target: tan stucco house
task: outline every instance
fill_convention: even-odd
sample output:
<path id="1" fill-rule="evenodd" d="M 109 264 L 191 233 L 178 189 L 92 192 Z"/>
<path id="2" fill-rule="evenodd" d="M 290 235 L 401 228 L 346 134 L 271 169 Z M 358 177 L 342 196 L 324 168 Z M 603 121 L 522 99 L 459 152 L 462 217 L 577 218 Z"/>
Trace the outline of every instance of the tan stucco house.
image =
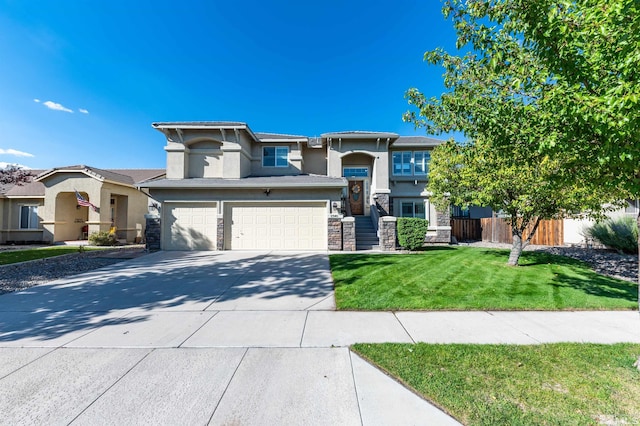
<path id="1" fill-rule="evenodd" d="M 353 227 L 371 224 L 379 234 L 380 225 L 401 216 L 421 217 L 429 220 L 430 226 L 426 241 L 450 242 L 449 214 L 440 215 L 430 203 L 424 188 L 427 183 L 430 151 L 444 141 L 425 137 L 404 137 L 394 133 L 356 131 L 328 133 L 315 137 L 253 132 L 245 122 L 164 122 L 151 125 L 165 135 L 167 160 L 166 178 L 142 183 L 138 186 L 162 204 L 160 220 L 160 248 L 167 250 L 253 250 L 355 250 Z"/>
<path id="2" fill-rule="evenodd" d="M 55 242 L 86 239 L 92 232 L 105 231 L 115 228 L 118 239 L 129 242 L 140 242 L 144 236 L 145 215 L 148 211 L 149 197 L 138 189 L 137 185 L 148 180 L 164 177 L 164 169 L 113 169 L 107 170 L 81 165 L 77 165 L 32 172 L 35 176 L 27 183 L 19 185 L 6 185 L 0 189 L 0 243 Z M 76 191 L 96 208 L 78 205 Z"/>

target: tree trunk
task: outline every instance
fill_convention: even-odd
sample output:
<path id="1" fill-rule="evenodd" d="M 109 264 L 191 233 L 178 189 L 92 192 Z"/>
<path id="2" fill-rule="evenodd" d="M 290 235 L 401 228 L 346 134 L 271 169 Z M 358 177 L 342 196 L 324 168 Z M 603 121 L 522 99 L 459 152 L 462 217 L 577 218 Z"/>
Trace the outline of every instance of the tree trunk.
<path id="1" fill-rule="evenodd" d="M 522 235 L 514 231 L 512 234 L 513 243 L 512 246 L 508 261 L 508 265 L 513 266 L 517 266 L 520 257 L 523 249 L 522 244 Z"/>

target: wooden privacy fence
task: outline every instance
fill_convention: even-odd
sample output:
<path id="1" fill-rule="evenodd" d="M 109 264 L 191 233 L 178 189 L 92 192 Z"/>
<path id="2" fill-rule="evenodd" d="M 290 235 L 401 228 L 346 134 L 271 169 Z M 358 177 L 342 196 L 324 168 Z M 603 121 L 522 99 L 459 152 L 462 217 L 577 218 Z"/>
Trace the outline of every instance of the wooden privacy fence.
<path id="1" fill-rule="evenodd" d="M 564 244 L 563 225 L 563 220 L 542 220 L 539 225 L 530 244 L 539 245 L 555 246 Z M 511 228 L 505 220 L 497 217 L 480 219 L 482 231 L 482 241 L 512 244 L 512 237 Z M 524 231 L 523 240 L 527 239 L 533 224 Z"/>
<path id="2" fill-rule="evenodd" d="M 451 235 L 456 238 L 457 241 L 476 241 L 482 239 L 482 231 L 480 219 L 456 218 L 451 218 Z"/>

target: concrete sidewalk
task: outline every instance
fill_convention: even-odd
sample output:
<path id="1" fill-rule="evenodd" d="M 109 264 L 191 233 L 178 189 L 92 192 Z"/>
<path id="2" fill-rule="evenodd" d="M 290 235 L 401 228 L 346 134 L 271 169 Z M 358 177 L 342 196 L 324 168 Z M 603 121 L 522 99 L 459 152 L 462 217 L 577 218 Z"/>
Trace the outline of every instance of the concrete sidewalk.
<path id="1" fill-rule="evenodd" d="M 326 254 L 223 253 L 157 253 L 92 272 L 0 297 L 0 413 L 0 423 L 149 424 L 457 424 L 454 420 L 350 352 L 347 345 L 359 342 L 502 343 L 529 344 L 552 342 L 640 342 L 640 313 L 633 311 L 583 312 L 334 312 L 333 288 Z"/>

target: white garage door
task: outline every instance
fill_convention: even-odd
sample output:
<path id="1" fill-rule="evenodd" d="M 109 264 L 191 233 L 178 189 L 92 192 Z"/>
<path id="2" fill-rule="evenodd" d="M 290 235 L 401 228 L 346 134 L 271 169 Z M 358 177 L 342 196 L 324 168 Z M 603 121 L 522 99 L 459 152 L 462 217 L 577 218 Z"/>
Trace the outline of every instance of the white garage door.
<path id="1" fill-rule="evenodd" d="M 216 250 L 217 230 L 217 209 L 215 203 L 164 203 L 164 212 L 165 216 L 163 233 L 164 237 L 164 250 Z"/>
<path id="2" fill-rule="evenodd" d="M 265 204 L 237 205 L 230 207 L 231 219 L 231 236 L 230 243 L 231 249 L 270 250 L 327 250 L 327 216 L 325 203 L 263 203 Z"/>

